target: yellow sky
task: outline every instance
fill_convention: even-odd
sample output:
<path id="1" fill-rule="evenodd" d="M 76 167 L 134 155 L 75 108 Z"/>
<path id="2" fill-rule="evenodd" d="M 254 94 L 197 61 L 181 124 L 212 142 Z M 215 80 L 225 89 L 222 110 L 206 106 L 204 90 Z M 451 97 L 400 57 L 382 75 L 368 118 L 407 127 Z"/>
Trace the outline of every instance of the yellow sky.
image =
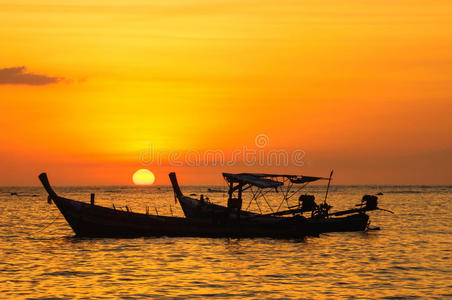
<path id="1" fill-rule="evenodd" d="M 452 1 L 373 1 L 151 1 L 44 1 L 0 1 L 0 69 L 26 66 L 25 72 L 59 79 L 49 85 L 2 84 L 0 75 L 0 185 L 34 185 L 39 171 L 52 172 L 58 184 L 130 184 L 133 172 L 146 166 L 156 173 L 156 184 L 167 184 L 167 171 L 174 170 L 185 175 L 189 183 L 221 182 L 220 171 L 255 171 L 251 166 L 207 166 L 197 169 L 187 166 L 170 166 L 167 161 L 143 165 L 139 154 L 151 144 L 155 152 L 221 149 L 227 157 L 235 148 L 255 147 L 254 140 L 258 134 L 268 135 L 269 143 L 265 149 L 304 150 L 305 166 L 258 166 L 259 170 L 328 175 L 330 168 L 335 168 L 337 183 L 425 183 L 452 184 L 451 102 L 452 88 Z"/>

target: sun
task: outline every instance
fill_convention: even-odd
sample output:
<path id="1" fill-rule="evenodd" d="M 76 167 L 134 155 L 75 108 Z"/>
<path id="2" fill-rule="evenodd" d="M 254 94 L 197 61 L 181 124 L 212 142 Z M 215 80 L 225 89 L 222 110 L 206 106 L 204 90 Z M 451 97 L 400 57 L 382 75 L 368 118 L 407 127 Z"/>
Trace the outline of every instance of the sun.
<path id="1" fill-rule="evenodd" d="M 155 180 L 155 176 L 154 175 L 150 170 L 146 169 L 138 169 L 133 175 L 133 180 L 134 184 L 139 185 L 151 185 L 153 184 Z"/>

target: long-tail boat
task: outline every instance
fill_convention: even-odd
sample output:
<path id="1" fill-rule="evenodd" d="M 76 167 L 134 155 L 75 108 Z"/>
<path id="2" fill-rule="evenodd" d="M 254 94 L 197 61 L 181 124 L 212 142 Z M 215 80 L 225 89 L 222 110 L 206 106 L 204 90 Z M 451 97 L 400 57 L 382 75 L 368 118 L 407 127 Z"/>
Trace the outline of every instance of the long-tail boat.
<path id="1" fill-rule="evenodd" d="M 195 219 L 139 213 L 95 205 L 93 196 L 90 203 L 73 200 L 58 196 L 50 184 L 46 174 L 42 173 L 38 176 L 48 195 L 48 201 L 55 204 L 76 235 L 82 237 L 131 237 L 158 236 L 181 237 L 263 237 L 286 238 L 301 238 L 312 233 L 307 232 L 306 219 L 302 217 L 294 218 L 281 218 L 273 216 L 261 216 L 257 218 L 234 220 L 227 218 L 217 218 L 213 223 L 211 219 Z"/>
<path id="2" fill-rule="evenodd" d="M 306 219 L 309 232 L 317 234 L 331 232 L 364 231 L 369 227 L 369 217 L 365 212 L 380 209 L 377 205 L 377 197 L 373 195 L 365 195 L 358 207 L 344 211 L 330 212 L 331 207 L 326 201 L 332 175 L 328 178 L 298 175 L 276 174 L 246 173 L 235 174 L 222 173 L 228 184 L 228 207 L 212 203 L 203 197 L 198 199 L 184 195 L 179 186 L 176 175 L 173 171 L 169 175 L 175 195 L 186 217 L 192 219 L 229 219 L 252 220 L 270 216 L 285 219 L 300 218 L 305 213 L 311 213 Z M 308 184 L 318 180 L 329 180 L 324 202 L 317 206 L 312 195 L 300 195 L 298 204 L 290 206 L 289 200 Z M 279 189 L 282 195 L 282 199 L 276 211 L 271 206 L 265 196 L 270 191 Z M 246 210 L 242 210 L 243 192 L 249 189 L 251 197 Z M 259 197 L 263 199 L 272 212 L 263 214 L 258 201 Z M 257 204 L 261 213 L 247 211 L 253 201 Z M 288 209 L 280 210 L 284 203 Z M 296 186 L 295 191 L 292 189 Z"/>

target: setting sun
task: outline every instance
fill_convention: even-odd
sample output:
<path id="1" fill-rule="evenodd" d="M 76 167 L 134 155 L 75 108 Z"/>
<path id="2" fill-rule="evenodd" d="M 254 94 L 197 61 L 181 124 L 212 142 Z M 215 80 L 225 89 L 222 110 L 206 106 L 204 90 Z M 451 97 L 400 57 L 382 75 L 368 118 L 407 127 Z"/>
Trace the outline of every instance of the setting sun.
<path id="1" fill-rule="evenodd" d="M 151 185 L 154 183 L 155 179 L 155 177 L 153 173 L 147 169 L 141 169 L 137 171 L 136 171 L 133 176 L 133 180 L 134 184 L 139 185 Z"/>

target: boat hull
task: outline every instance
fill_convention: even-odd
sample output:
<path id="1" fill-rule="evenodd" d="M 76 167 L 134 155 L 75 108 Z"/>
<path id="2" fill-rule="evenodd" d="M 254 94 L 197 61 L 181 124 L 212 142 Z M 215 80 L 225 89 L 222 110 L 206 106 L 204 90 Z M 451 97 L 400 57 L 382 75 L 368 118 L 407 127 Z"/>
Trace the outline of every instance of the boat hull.
<path id="1" fill-rule="evenodd" d="M 343 232 L 360 231 L 366 230 L 369 220 L 369 216 L 364 213 L 356 213 L 351 215 L 342 217 L 316 218 L 305 218 L 308 227 L 307 231 L 313 233 Z M 227 207 L 209 203 L 205 203 L 203 204 L 198 200 L 184 196 L 184 197 L 178 200 L 183 209 L 185 216 L 192 219 L 204 219 L 229 218 L 227 217 L 237 218 L 236 214 L 230 212 Z M 269 218 L 264 216 L 250 212 L 244 211 L 240 211 L 240 218 L 247 218 L 256 220 L 264 218 Z M 290 219 L 294 217 L 272 217 L 275 219 Z"/>
<path id="2" fill-rule="evenodd" d="M 193 219 L 143 214 L 107 208 L 65 198 L 57 197 L 52 199 L 76 235 L 82 237 L 136 237 L 157 236 L 180 237 L 229 237 L 244 238 L 263 237 L 286 238 L 301 238 L 307 235 L 307 224 L 304 218 L 289 220 L 255 220 L 233 219 L 221 220 Z"/>
<path id="3" fill-rule="evenodd" d="M 363 212 L 355 213 L 347 216 L 341 217 L 315 218 L 306 218 L 307 232 L 314 234 L 333 232 L 342 232 L 363 231 L 367 229 L 369 220 L 369 216 Z M 180 196 L 178 199 L 184 213 L 187 218 L 194 219 L 214 219 L 237 218 L 237 214 L 230 211 L 227 207 L 215 204 L 203 202 L 199 200 L 186 196 Z M 246 211 L 240 211 L 240 218 L 257 220 L 267 218 L 269 217 Z M 274 219 L 290 219 L 294 217 L 271 217 Z"/>
<path id="4" fill-rule="evenodd" d="M 332 217 L 319 219 L 313 218 L 307 218 L 307 223 L 310 229 L 310 231 L 319 233 L 340 232 L 345 232 L 362 231 L 366 230 L 369 222 L 369 216 L 363 212 L 343 217 Z"/>

